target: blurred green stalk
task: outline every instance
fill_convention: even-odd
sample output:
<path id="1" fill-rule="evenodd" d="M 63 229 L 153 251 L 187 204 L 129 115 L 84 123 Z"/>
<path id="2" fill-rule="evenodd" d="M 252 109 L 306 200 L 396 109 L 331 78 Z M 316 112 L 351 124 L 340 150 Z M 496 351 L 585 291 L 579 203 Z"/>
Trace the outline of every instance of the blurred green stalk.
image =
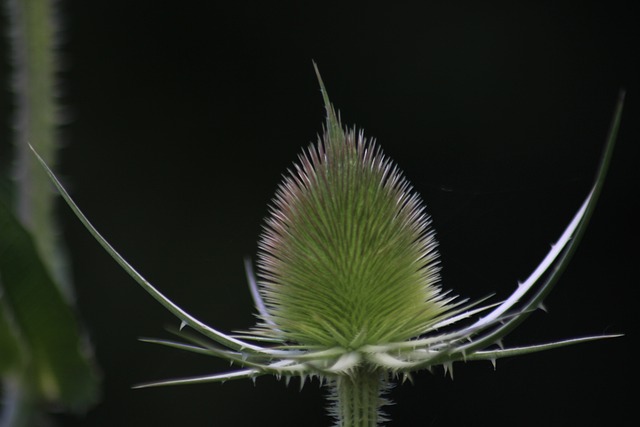
<path id="1" fill-rule="evenodd" d="M 44 159 L 50 164 L 56 163 L 58 113 L 55 78 L 57 66 L 55 58 L 58 32 L 55 7 L 56 0 L 7 0 L 6 8 L 9 19 L 11 47 L 11 60 L 13 69 L 12 86 L 14 97 L 14 144 L 15 160 L 13 174 L 15 185 L 15 213 L 23 224 L 34 236 L 39 253 L 57 283 L 62 286 L 61 292 L 70 300 L 71 288 L 65 276 L 60 258 L 60 249 L 53 212 L 54 208 L 54 194 L 50 181 L 29 150 L 28 143 L 32 144 Z"/>
<path id="2" fill-rule="evenodd" d="M 6 0 L 5 7 L 9 25 L 12 72 L 12 88 L 14 96 L 14 149 L 13 179 L 14 183 L 14 212 L 25 228 L 30 231 L 41 259 L 54 278 L 67 302 L 71 301 L 71 287 L 63 272 L 63 262 L 54 219 L 54 192 L 46 175 L 30 153 L 28 143 L 32 144 L 49 163 L 54 165 L 56 160 L 58 112 L 56 105 L 56 64 L 57 24 L 54 0 Z M 31 376 L 28 369 L 16 375 L 7 376 L 3 382 L 4 404 L 3 416 L 0 420 L 0 427 L 17 427 L 38 425 L 41 421 L 40 398 L 33 393 Z"/>

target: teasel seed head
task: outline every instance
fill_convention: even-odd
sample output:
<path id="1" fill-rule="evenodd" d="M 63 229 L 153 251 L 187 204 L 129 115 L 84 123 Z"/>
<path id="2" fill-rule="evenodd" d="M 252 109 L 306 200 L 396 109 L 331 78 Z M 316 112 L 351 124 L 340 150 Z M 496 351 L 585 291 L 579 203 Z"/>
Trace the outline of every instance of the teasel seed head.
<path id="1" fill-rule="evenodd" d="M 318 141 L 301 154 L 278 188 L 259 242 L 258 266 L 259 287 L 267 309 L 258 329 L 264 334 L 304 346 L 339 347 L 357 350 L 360 346 L 403 341 L 421 335 L 437 317 L 447 310 L 447 302 L 440 290 L 437 244 L 424 204 L 402 173 L 373 140 L 366 139 L 362 131 L 343 128 L 338 115 L 330 103 L 320 79 L 327 115 L 324 130 Z"/>

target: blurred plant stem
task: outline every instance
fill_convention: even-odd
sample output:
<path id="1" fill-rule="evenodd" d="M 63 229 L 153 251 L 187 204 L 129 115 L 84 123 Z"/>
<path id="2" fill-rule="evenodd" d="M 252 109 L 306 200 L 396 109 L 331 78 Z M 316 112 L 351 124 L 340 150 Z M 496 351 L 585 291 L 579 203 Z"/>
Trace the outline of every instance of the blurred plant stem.
<path id="1" fill-rule="evenodd" d="M 34 235 L 38 252 L 67 299 L 71 299 L 71 287 L 64 271 L 53 212 L 54 208 L 54 192 L 46 175 L 33 157 L 28 147 L 28 142 L 52 165 L 56 160 L 58 114 L 55 79 L 57 65 L 55 57 L 58 31 L 55 7 L 56 0 L 7 0 L 7 9 L 10 27 L 9 32 L 11 44 L 11 61 L 13 69 L 12 86 L 14 97 L 14 147 L 15 157 L 13 175 L 15 183 L 15 213 L 25 227 Z"/>
<path id="2" fill-rule="evenodd" d="M 8 15 L 12 70 L 12 87 L 14 95 L 14 151 L 15 155 L 13 176 L 15 184 L 14 207 L 16 215 L 26 228 L 31 231 L 40 256 L 59 284 L 64 282 L 55 250 L 56 246 L 53 219 L 53 193 L 46 177 L 32 159 L 26 142 L 32 143 L 49 162 L 55 162 L 56 134 L 56 112 L 54 91 L 55 71 L 55 29 L 52 0 L 7 0 L 6 9 Z M 1 427 L 17 427 L 34 425 L 38 407 L 29 388 L 17 378 L 4 380 L 5 407 Z M 69 285 L 65 287 L 64 295 L 69 296 Z"/>
<path id="3" fill-rule="evenodd" d="M 11 85 L 14 97 L 13 124 L 14 131 L 13 198 L 11 204 L 15 216 L 30 234 L 38 256 L 54 281 L 41 281 L 35 291 L 39 295 L 51 295 L 48 286 L 58 287 L 53 299 L 43 302 L 66 316 L 67 306 L 72 300 L 72 289 L 65 270 L 64 252 L 59 241 L 54 212 L 55 194 L 48 178 L 31 154 L 28 144 L 32 144 L 46 161 L 54 165 L 56 160 L 58 114 L 56 88 L 57 13 L 55 0 L 6 0 L 5 4 L 11 52 L 12 78 Z M 25 307 L 36 306 L 39 312 L 49 312 L 32 294 L 26 299 L 11 300 L 17 294 L 5 278 L 6 303 L 0 309 L 0 315 L 10 318 L 19 340 L 26 344 L 16 368 L 4 373 L 2 386 L 4 404 L 0 427 L 30 427 L 43 424 L 43 404 L 58 400 L 66 392 L 53 380 L 43 377 L 43 366 L 49 365 L 47 360 L 37 360 L 36 351 L 52 351 L 34 347 L 42 344 L 36 334 L 48 334 L 45 328 L 34 328 L 24 324 Z M 49 380 L 54 385 L 50 393 L 42 393 L 43 386 Z M 66 350 L 70 353 L 79 351 L 79 346 Z M 68 304 L 55 305 L 60 297 Z M 48 322 L 56 322 L 54 316 Z M 60 328 L 67 327 L 59 323 Z"/>

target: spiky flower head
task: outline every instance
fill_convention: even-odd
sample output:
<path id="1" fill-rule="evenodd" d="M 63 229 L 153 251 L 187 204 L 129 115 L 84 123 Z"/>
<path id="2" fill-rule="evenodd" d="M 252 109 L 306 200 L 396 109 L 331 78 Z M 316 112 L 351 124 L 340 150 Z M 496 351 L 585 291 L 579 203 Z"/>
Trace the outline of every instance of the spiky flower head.
<path id="1" fill-rule="evenodd" d="M 447 301 L 440 293 L 436 243 L 423 203 L 396 166 L 385 156 L 377 145 L 355 129 L 344 130 L 321 84 L 328 118 L 323 133 L 317 142 L 300 155 L 298 162 L 279 186 L 259 246 L 258 262 L 260 291 L 266 304 L 266 312 L 261 327 L 262 333 L 306 346 L 341 347 L 347 349 L 357 349 L 364 345 L 403 341 L 423 334 L 431 323 L 447 310 Z"/>
<path id="2" fill-rule="evenodd" d="M 146 341 L 229 360 L 243 369 L 223 373 L 149 383 L 144 386 L 187 384 L 224 381 L 270 374 L 286 378 L 299 377 L 302 385 L 308 377 L 317 376 L 331 387 L 332 413 L 340 427 L 372 427 L 383 421 L 379 408 L 387 402 L 381 396 L 394 376 L 408 377 L 415 371 L 442 365 L 450 374 L 453 361 L 494 360 L 617 335 L 591 336 L 517 348 L 503 348 L 500 341 L 533 311 L 539 308 L 569 260 L 587 224 L 604 181 L 621 116 L 623 97 L 619 100 L 598 174 L 590 193 L 561 236 L 535 270 L 502 302 L 479 307 L 480 302 L 459 301 L 440 291 L 435 239 L 422 203 L 400 172 L 372 141 L 367 141 L 361 132 L 343 128 L 318 75 L 328 117 L 320 140 L 306 150 L 278 188 L 259 246 L 259 282 L 254 278 L 251 261 L 246 261 L 247 279 L 261 321 L 251 333 L 228 335 L 201 322 L 167 298 L 130 265 L 95 229 L 41 158 L 37 157 L 70 207 L 93 236 L 125 271 L 182 322 L 178 334 L 190 343 L 151 339 Z M 187 326 L 198 335 L 183 330 Z"/>

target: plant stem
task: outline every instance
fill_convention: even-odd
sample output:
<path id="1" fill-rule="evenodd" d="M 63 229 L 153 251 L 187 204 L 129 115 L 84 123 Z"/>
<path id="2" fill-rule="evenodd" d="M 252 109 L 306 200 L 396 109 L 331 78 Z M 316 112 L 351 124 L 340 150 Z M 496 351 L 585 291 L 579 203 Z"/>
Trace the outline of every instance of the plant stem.
<path id="1" fill-rule="evenodd" d="M 55 164 L 57 144 L 58 109 L 55 83 L 57 34 L 56 0 L 6 0 L 6 8 L 10 25 L 11 59 L 13 70 L 12 85 L 15 105 L 14 122 L 14 140 L 15 156 L 13 176 L 16 185 L 15 198 L 15 212 L 23 224 L 35 237 L 40 255 L 68 300 L 71 296 L 71 289 L 64 270 L 64 262 L 53 213 L 55 196 L 50 181 L 30 151 L 28 145 L 32 144 L 40 155 L 50 165 Z"/>
<path id="2" fill-rule="evenodd" d="M 71 289 L 65 273 L 54 216 L 54 193 L 48 178 L 29 150 L 28 143 L 32 144 L 40 154 L 50 164 L 55 164 L 56 140 L 56 128 L 58 124 L 55 89 L 57 17 L 55 13 L 56 0 L 6 0 L 4 6 L 8 18 L 12 71 L 12 87 L 14 94 L 14 149 L 13 178 L 15 185 L 14 198 L 14 212 L 21 222 L 32 234 L 40 256 L 54 277 L 67 301 L 71 300 Z M 26 363 L 21 368 L 10 374 L 6 374 L 2 379 L 3 400 L 0 427 L 29 427 L 42 424 L 42 414 L 40 397 L 32 383 L 32 368 Z"/>
<path id="3" fill-rule="evenodd" d="M 344 375 L 336 378 L 333 384 L 333 389 L 330 399 L 334 401 L 333 413 L 337 420 L 336 427 L 376 427 L 384 420 L 380 410 L 387 401 L 381 396 L 387 387 L 386 375 L 382 372 L 366 367 L 359 367 L 348 376 Z"/>

